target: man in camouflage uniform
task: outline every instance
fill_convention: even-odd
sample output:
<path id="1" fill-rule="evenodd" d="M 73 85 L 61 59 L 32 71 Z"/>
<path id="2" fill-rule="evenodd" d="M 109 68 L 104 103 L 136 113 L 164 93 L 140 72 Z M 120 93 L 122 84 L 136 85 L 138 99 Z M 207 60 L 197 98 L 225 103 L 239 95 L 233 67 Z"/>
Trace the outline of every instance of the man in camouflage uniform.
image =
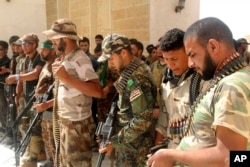
<path id="1" fill-rule="evenodd" d="M 47 163 L 46 161 L 43 165 L 39 167 L 53 167 L 53 164 L 55 156 L 55 147 L 53 134 L 53 130 L 52 125 L 53 127 L 52 118 L 52 106 L 53 108 L 52 89 L 50 87 L 54 81 L 52 73 L 52 69 L 51 64 L 55 61 L 56 53 L 52 47 L 52 41 L 50 40 L 46 40 L 41 44 L 41 48 L 40 53 L 41 57 L 46 63 L 43 68 L 40 74 L 37 86 L 36 87 L 35 93 L 39 101 L 35 104 L 36 110 L 38 113 L 43 112 L 42 116 L 42 120 L 41 124 L 42 128 L 42 135 L 48 157 L 47 158 Z"/>
<path id="2" fill-rule="evenodd" d="M 186 55 L 183 40 L 184 35 L 185 31 L 175 28 L 166 32 L 164 36 L 161 39 L 160 43 L 160 47 L 163 53 L 163 58 L 168 68 L 164 73 L 163 82 L 161 83 L 162 103 L 160 108 L 160 112 L 158 120 L 156 127 L 156 139 L 155 144 L 159 144 L 165 138 L 170 139 L 168 144 L 168 148 L 176 148 L 178 145 L 183 135 L 185 125 L 190 108 L 197 96 L 201 92 L 204 83 L 201 79 L 200 75 L 193 69 L 188 67 L 188 56 Z"/>
<path id="3" fill-rule="evenodd" d="M 10 111 L 9 111 L 12 117 L 13 121 L 17 118 L 16 117 L 24 107 L 25 103 L 24 99 L 24 95 L 23 92 L 17 92 L 16 90 L 17 82 L 15 82 L 6 86 L 8 91 L 7 91 L 9 107 Z M 10 67 L 11 68 L 7 69 L 10 73 L 10 75 L 19 74 L 20 74 L 22 67 L 23 62 L 25 58 L 25 54 L 23 49 L 22 46 L 22 42 L 20 38 L 19 37 L 16 41 L 12 41 L 18 36 L 12 36 L 11 41 L 10 39 L 14 51 L 12 52 L 14 53 L 11 60 Z M 20 131 L 13 129 L 14 135 L 16 135 L 14 146 L 15 148 L 17 147 L 17 143 L 20 141 L 21 137 Z M 8 121 L 11 121 L 11 119 L 8 119 Z"/>
<path id="4" fill-rule="evenodd" d="M 250 89 L 250 69 L 244 60 L 235 50 L 232 33 L 226 24 L 217 18 L 209 17 L 197 21 L 188 28 L 185 34 L 184 39 L 185 50 L 189 58 L 189 66 L 195 68 L 202 76 L 204 80 L 210 80 L 208 85 L 204 92 L 199 95 L 191 109 L 188 120 L 185 135 L 177 149 L 161 149 L 148 159 L 148 165 L 159 167 L 167 167 L 175 165 L 180 166 L 188 165 L 189 166 L 200 166 L 207 167 L 216 166 L 220 167 L 229 165 L 230 150 L 250 150 L 250 103 L 249 99 Z"/>
<path id="5" fill-rule="evenodd" d="M 115 34 L 111 34 L 104 39 L 103 44 L 103 55 L 97 61 L 104 61 L 108 59 L 111 68 L 118 71 L 120 75 L 120 77 L 114 85 L 119 94 L 118 103 L 117 121 L 115 125 L 116 131 L 117 132 L 111 139 L 109 144 L 105 147 L 100 149 L 100 152 L 107 152 L 109 155 L 114 147 L 116 154 L 116 167 L 144 167 L 146 164 L 146 157 L 150 148 L 153 144 L 153 139 L 150 133 L 150 128 L 152 124 L 152 111 L 155 103 L 156 89 L 151 75 L 150 68 L 142 61 L 132 55 L 130 43 L 127 37 Z"/>
<path id="6" fill-rule="evenodd" d="M 152 117 L 153 115 L 154 120 L 152 128 L 152 134 L 154 138 L 156 137 L 155 128 L 159 115 L 160 111 L 161 99 L 161 87 L 162 79 L 164 74 L 165 68 L 166 70 L 166 65 L 163 58 L 162 52 L 160 48 L 159 43 L 155 48 L 157 59 L 153 62 L 150 65 L 150 66 L 152 73 L 153 78 L 156 86 L 157 92 L 156 99 L 154 107 Z M 157 143 L 155 140 L 155 144 Z"/>
<path id="7" fill-rule="evenodd" d="M 22 44 L 23 49 L 26 56 L 23 62 L 21 72 L 20 74 L 11 75 L 6 78 L 6 83 L 11 84 L 17 81 L 17 94 L 21 94 L 23 91 L 25 102 L 26 104 L 30 99 L 36 85 L 41 71 L 45 63 L 45 62 L 40 59 L 40 56 L 37 50 L 39 40 L 36 34 L 30 33 L 31 34 L 26 34 L 21 38 Z M 39 160 L 44 160 L 46 156 L 41 134 L 41 125 L 37 124 L 33 129 L 31 138 L 23 159 L 24 164 L 22 164 L 22 167 L 36 167 Z M 33 119 L 35 113 L 36 112 L 32 109 L 25 113 L 20 122 L 21 122 L 19 128 L 23 138 L 26 134 L 27 130 L 29 127 L 30 123 Z"/>
<path id="8" fill-rule="evenodd" d="M 20 74 L 20 73 L 22 70 L 23 63 L 25 59 L 26 56 L 25 55 L 24 51 L 22 47 L 22 42 L 20 37 L 15 43 L 14 41 L 15 45 L 14 48 L 17 55 L 16 60 L 16 64 L 15 73 L 12 74 Z M 17 114 L 21 112 L 25 105 L 24 94 L 24 92 L 22 90 L 18 89 L 16 89 L 15 102 L 16 106 Z M 16 84 L 16 82 L 13 83 Z M 18 90 L 19 92 L 16 91 Z"/>
<path id="9" fill-rule="evenodd" d="M 91 167 L 92 152 L 91 148 L 95 129 L 95 125 L 92 116 L 91 108 L 92 102 L 92 97 L 98 98 L 102 97 L 102 89 L 98 79 L 98 77 L 93 68 L 90 58 L 78 47 L 77 42 L 80 39 L 77 35 L 76 25 L 68 19 L 59 19 L 54 22 L 51 28 L 52 29 L 42 32 L 52 40 L 54 49 L 57 51 L 63 52 L 63 56 L 60 60 L 56 60 L 52 65 L 52 71 L 56 80 L 54 102 L 54 115 L 57 114 L 59 118 L 58 120 L 60 135 L 59 141 L 58 139 L 58 128 L 54 131 L 56 138 L 56 162 L 55 166 L 58 166 L 58 154 L 60 161 L 60 166 L 64 167 L 68 166 L 81 167 Z"/>

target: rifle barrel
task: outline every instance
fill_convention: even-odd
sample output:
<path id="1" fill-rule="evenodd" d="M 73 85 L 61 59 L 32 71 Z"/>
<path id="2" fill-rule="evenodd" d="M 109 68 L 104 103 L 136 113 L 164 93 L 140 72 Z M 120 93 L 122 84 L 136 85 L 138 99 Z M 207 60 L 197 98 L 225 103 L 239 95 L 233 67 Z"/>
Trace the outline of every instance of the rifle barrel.
<path id="1" fill-rule="evenodd" d="M 101 167 L 102 163 L 102 161 L 103 161 L 105 157 L 105 153 L 100 153 L 98 157 L 98 159 L 96 167 Z"/>

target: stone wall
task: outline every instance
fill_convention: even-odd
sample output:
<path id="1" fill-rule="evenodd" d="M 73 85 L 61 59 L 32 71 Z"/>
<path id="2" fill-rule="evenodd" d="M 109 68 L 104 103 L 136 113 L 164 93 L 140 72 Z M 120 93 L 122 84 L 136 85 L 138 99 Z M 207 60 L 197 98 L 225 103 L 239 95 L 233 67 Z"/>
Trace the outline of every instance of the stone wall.
<path id="1" fill-rule="evenodd" d="M 79 36 L 85 36 L 90 39 L 92 46 L 91 51 L 93 51 L 94 43 L 94 38 L 96 34 L 101 34 L 104 36 L 111 33 L 118 33 L 123 34 L 131 38 L 136 38 L 141 41 L 142 41 L 145 47 L 150 43 L 156 44 L 158 39 L 168 30 L 176 27 L 184 29 L 193 22 L 199 18 L 199 0 L 186 1 L 185 8 L 179 13 L 175 13 L 175 7 L 178 3 L 178 0 L 46 0 L 47 28 L 50 28 L 53 21 L 59 18 L 70 18 L 77 26 Z"/>

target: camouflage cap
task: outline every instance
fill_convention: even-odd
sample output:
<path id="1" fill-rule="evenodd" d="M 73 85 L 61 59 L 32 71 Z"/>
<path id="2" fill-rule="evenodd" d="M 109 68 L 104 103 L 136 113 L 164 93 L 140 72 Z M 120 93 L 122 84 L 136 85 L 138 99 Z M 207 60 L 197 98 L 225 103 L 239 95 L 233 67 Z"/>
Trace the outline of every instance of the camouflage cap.
<path id="1" fill-rule="evenodd" d="M 15 45 L 20 45 L 18 46 L 22 45 L 22 41 L 20 37 L 19 39 L 14 42 Z"/>
<path id="2" fill-rule="evenodd" d="M 124 48 L 129 46 L 130 44 L 129 39 L 126 37 L 122 35 L 115 34 L 111 34 L 104 38 L 104 40 L 102 42 L 102 46 L 103 54 L 98 58 L 98 62 L 101 62 L 105 61 L 111 57 L 112 52 L 118 51 Z"/>
<path id="3" fill-rule="evenodd" d="M 19 39 L 23 42 L 33 42 L 38 43 L 39 41 L 39 40 L 38 36 L 34 33 L 28 33 L 30 34 L 26 34 Z"/>
<path id="4" fill-rule="evenodd" d="M 63 19 L 59 19 L 55 21 L 52 25 L 50 30 L 44 31 L 42 32 L 50 39 L 57 39 L 65 37 L 75 40 L 80 40 L 80 38 L 77 34 L 77 30 L 76 26 L 71 20 L 64 18 Z"/>

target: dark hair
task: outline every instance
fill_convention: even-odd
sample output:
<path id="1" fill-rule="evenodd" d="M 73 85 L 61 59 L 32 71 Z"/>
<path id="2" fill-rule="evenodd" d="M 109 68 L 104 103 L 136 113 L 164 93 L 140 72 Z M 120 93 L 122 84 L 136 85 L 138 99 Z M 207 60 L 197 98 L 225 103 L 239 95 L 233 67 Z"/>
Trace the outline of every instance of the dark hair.
<path id="1" fill-rule="evenodd" d="M 222 41 L 231 46 L 234 47 L 233 38 L 232 33 L 228 26 L 223 22 L 217 18 L 213 17 L 208 17 L 197 21 L 190 26 L 187 30 L 184 37 L 184 41 L 191 36 L 194 36 L 197 40 L 198 43 L 202 46 L 206 46 L 207 42 L 211 39 L 215 39 L 218 41 Z"/>
<path id="2" fill-rule="evenodd" d="M 131 56 L 132 54 L 132 50 L 130 45 L 129 45 L 125 47 L 123 47 L 123 48 L 113 52 L 114 53 L 119 54 L 117 55 L 121 54 L 122 49 L 124 49 L 128 51 Z"/>
<path id="3" fill-rule="evenodd" d="M 135 44 L 138 40 L 135 38 L 131 38 L 129 39 L 130 43 L 131 44 Z"/>
<path id="4" fill-rule="evenodd" d="M 85 37 L 82 37 L 81 41 L 80 39 L 79 42 L 80 45 L 80 42 L 88 42 L 86 43 L 90 44 L 89 38 Z"/>
<path id="5" fill-rule="evenodd" d="M 104 39 L 102 35 L 101 34 L 97 34 L 95 37 L 95 39 L 99 39 L 103 40 Z"/>
<path id="6" fill-rule="evenodd" d="M 149 44 L 146 48 L 147 51 L 150 55 L 155 48 L 156 50 L 156 48 L 153 44 Z"/>
<path id="7" fill-rule="evenodd" d="M 0 47 L 1 45 L 4 49 L 8 49 L 8 45 L 9 46 L 7 42 L 5 41 L 0 40 Z"/>
<path id="8" fill-rule="evenodd" d="M 136 46 L 138 49 L 138 50 L 142 50 L 143 51 L 144 50 L 144 46 L 143 46 L 142 42 L 141 42 L 134 38 L 130 38 L 132 39 L 129 39 L 130 43 L 131 46 L 132 44 Z"/>
<path id="9" fill-rule="evenodd" d="M 184 37 L 185 32 L 184 31 L 177 28 L 173 28 L 175 29 L 172 29 L 166 32 L 164 36 L 162 38 L 161 36 L 160 44 L 160 48 L 163 52 L 167 52 L 172 50 L 176 50 L 181 48 L 184 47 L 183 39 Z"/>
<path id="10" fill-rule="evenodd" d="M 14 35 L 10 37 L 9 40 L 9 44 L 13 44 L 12 43 L 17 41 L 20 37 L 16 35 Z"/>

